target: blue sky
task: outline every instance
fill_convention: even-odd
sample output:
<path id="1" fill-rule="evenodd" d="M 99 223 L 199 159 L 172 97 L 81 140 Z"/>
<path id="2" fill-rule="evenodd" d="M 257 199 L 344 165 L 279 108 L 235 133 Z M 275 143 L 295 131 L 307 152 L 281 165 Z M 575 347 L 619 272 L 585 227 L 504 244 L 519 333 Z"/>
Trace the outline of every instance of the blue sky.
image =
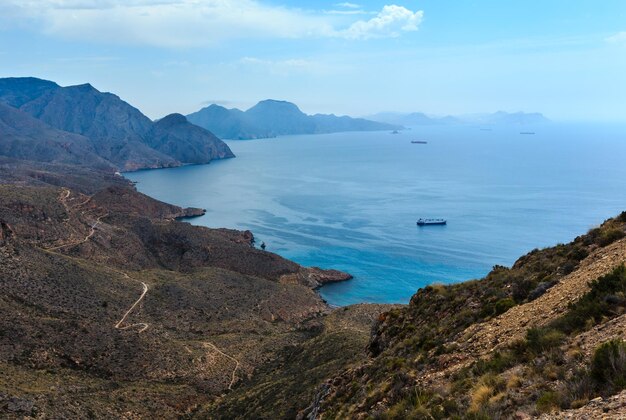
<path id="1" fill-rule="evenodd" d="M 1 0 L 0 5 L 0 77 L 33 75 L 67 85 L 89 82 L 102 91 L 113 91 L 154 119 L 172 112 L 190 113 L 211 102 L 244 109 L 265 98 L 285 99 L 296 103 L 306 112 L 363 115 L 380 111 L 420 111 L 435 115 L 506 111 L 539 111 L 556 120 L 626 121 L 626 0 L 462 1 L 429 0 L 383 1 L 175 0 Z"/>

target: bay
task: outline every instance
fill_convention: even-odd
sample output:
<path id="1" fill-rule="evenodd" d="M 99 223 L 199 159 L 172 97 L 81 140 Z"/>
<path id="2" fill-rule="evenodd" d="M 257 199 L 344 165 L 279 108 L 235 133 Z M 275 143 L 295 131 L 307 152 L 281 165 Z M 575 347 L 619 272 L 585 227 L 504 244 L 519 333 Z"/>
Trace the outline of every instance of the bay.
<path id="1" fill-rule="evenodd" d="M 273 139 L 227 142 L 238 158 L 203 165 L 126 173 L 142 192 L 171 204 L 207 208 L 207 215 L 190 220 L 193 224 L 251 230 L 269 250 L 307 266 L 339 269 L 355 275 L 353 280 L 321 287 L 320 294 L 333 306 L 363 302 L 406 303 L 418 288 L 433 283 L 450 283 L 484 276 L 496 263 L 509 266 L 519 257 L 532 249 L 569 241 L 606 219 L 626 210 L 626 127 L 613 125 L 549 124 L 536 127 L 491 127 L 488 131 L 476 126 L 418 126 L 395 135 L 388 132 L 358 132 L 280 137 Z M 417 218 L 447 218 L 447 226 L 417 227 Z M 412 144 L 411 140 L 425 140 L 428 144 Z M 534 131 L 535 135 L 522 135 L 519 131 Z"/>

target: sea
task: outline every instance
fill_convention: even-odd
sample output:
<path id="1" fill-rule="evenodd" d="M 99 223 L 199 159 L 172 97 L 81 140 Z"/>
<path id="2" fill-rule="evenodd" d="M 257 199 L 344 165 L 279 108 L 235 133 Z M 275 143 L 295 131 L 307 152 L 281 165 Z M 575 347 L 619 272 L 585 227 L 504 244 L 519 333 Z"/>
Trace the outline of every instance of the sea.
<path id="1" fill-rule="evenodd" d="M 434 283 L 451 283 L 484 277 L 494 265 L 511 266 L 519 257 L 533 249 L 568 242 L 626 209 L 626 126 L 552 123 L 534 127 L 490 126 L 420 126 L 398 132 L 352 132 L 329 134 L 286 136 L 268 139 L 226 141 L 237 157 L 201 165 L 126 173 L 142 193 L 179 206 L 206 208 L 207 215 L 189 220 L 192 224 L 253 231 L 257 246 L 264 242 L 268 250 L 307 266 L 338 269 L 354 275 L 352 280 L 321 287 L 320 294 L 329 304 L 339 306 L 363 302 L 407 303 L 418 288 Z M 418 218 L 446 218 L 446 226 L 416 226 Z M 410 143 L 425 140 L 427 144 Z"/>

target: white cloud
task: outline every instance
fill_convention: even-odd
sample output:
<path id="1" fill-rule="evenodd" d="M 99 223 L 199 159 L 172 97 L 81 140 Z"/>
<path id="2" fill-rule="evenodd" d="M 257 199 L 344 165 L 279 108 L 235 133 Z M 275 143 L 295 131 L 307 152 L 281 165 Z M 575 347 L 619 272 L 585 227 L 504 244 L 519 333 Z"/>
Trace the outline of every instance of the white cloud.
<path id="1" fill-rule="evenodd" d="M 361 8 L 361 5 L 353 3 L 345 2 L 341 2 L 343 3 L 338 3 L 333 6 L 338 7 L 352 9 L 357 9 Z"/>
<path id="2" fill-rule="evenodd" d="M 607 42 L 612 43 L 626 43 L 626 31 L 622 31 L 607 38 L 606 39 Z"/>
<path id="3" fill-rule="evenodd" d="M 340 35 L 348 39 L 364 39 L 388 37 L 395 37 L 399 36 L 401 32 L 412 31 L 417 31 L 420 24 L 423 18 L 423 11 L 419 11 L 413 12 L 405 7 L 394 5 L 385 5 L 375 18 L 365 21 L 358 21 L 354 23 L 347 29 L 340 32 Z"/>
<path id="4" fill-rule="evenodd" d="M 345 22 L 350 16 L 338 16 L 320 11 L 310 11 L 264 4 L 257 0 L 0 0 L 0 24 L 15 24 L 31 27 L 53 36 L 106 43 L 145 45 L 174 48 L 214 45 L 225 40 L 236 39 L 285 39 L 334 37 L 358 40 L 373 38 L 398 36 L 401 32 L 416 30 L 422 18 L 423 12 L 412 12 L 404 7 L 392 5 L 385 6 L 373 19 L 365 21 Z M 341 7 L 348 8 L 344 12 L 363 13 L 354 3 L 340 3 Z M 340 24 L 348 25 L 347 29 L 342 29 Z"/>

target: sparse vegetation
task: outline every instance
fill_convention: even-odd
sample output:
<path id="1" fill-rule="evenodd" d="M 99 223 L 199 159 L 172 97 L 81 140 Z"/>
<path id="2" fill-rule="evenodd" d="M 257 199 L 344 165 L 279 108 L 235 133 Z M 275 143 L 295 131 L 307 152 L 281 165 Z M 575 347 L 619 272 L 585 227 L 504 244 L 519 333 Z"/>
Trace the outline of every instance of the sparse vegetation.
<path id="1" fill-rule="evenodd" d="M 597 384 L 601 387 L 600 392 L 604 394 L 612 394 L 626 388 L 626 342 L 620 339 L 616 339 L 602 344 L 597 348 L 592 359 L 591 370 L 591 375 Z"/>

